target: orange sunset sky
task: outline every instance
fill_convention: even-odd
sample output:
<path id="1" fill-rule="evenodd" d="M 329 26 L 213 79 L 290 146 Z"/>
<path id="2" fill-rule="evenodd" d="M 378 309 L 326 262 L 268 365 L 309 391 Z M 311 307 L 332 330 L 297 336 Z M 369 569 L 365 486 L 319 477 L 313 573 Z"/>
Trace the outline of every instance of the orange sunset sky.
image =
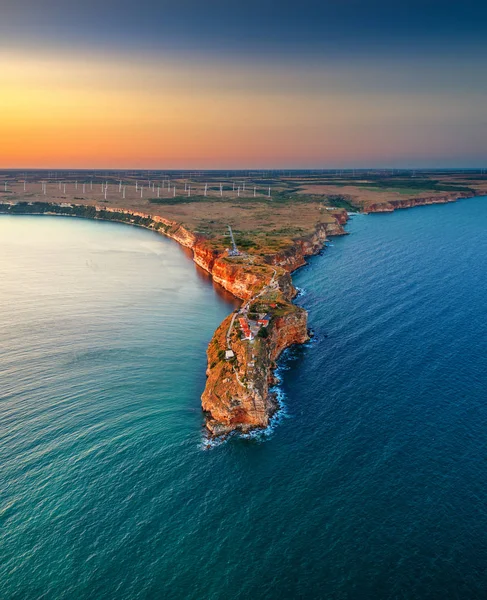
<path id="1" fill-rule="evenodd" d="M 414 54 L 407 45 L 377 48 L 357 35 L 359 45 L 345 54 L 337 51 L 345 46 L 341 37 L 323 48 L 306 44 L 313 35 L 313 24 L 308 24 L 308 35 L 293 48 L 281 43 L 288 24 L 278 23 L 283 33 L 269 29 L 275 36 L 267 48 L 239 33 L 240 46 L 233 46 L 233 40 L 221 39 L 206 47 L 191 28 L 191 40 L 176 32 L 165 46 L 146 42 L 151 33 L 152 21 L 146 22 L 147 37 L 130 26 L 129 15 L 117 22 L 112 11 L 104 30 L 111 33 L 102 43 L 84 34 L 89 30 L 67 18 L 49 28 L 59 11 L 52 14 L 48 24 L 41 22 L 46 13 L 37 12 L 22 30 L 25 41 L 14 32 L 23 15 L 15 3 L 7 3 L 0 47 L 0 168 L 205 168 L 393 166 L 482 166 L 487 152 L 486 87 L 482 53 L 464 45 L 462 51 L 445 44 Z M 315 32 L 317 41 L 322 39 L 321 30 Z M 20 3 L 27 12 L 28 0 Z M 342 38 L 348 33 L 343 25 Z"/>

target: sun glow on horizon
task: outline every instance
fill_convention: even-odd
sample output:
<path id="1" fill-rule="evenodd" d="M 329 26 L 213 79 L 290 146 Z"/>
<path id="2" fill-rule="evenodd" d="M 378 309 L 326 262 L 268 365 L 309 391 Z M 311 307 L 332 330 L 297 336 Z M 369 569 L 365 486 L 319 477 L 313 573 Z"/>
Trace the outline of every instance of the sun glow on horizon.
<path id="1" fill-rule="evenodd" d="M 464 112 L 471 117 L 483 109 L 481 99 L 474 96 L 465 110 L 455 94 L 446 97 L 442 92 L 410 93 L 394 89 L 376 89 L 381 76 L 370 71 L 371 85 L 364 87 L 358 80 L 360 71 L 347 75 L 329 66 L 313 66 L 306 70 L 228 64 L 221 62 L 190 61 L 107 55 L 101 61 L 94 55 L 56 57 L 48 54 L 36 56 L 11 51 L 0 53 L 0 129 L 3 135 L 0 150 L 0 167 L 131 168 L 227 168 L 294 165 L 303 167 L 379 161 L 407 156 L 425 158 L 433 153 L 444 154 L 447 137 L 442 124 L 453 116 L 461 125 Z"/>

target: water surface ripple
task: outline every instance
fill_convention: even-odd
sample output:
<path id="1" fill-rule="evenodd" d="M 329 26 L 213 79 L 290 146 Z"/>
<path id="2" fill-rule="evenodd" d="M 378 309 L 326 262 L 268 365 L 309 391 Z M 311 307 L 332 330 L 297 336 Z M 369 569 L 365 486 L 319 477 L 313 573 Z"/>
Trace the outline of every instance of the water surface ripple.
<path id="1" fill-rule="evenodd" d="M 231 311 L 230 299 L 220 296 L 177 245 L 150 232 L 116 224 L 47 217 L 0 217 L 0 597 L 7 599 L 198 599 L 257 598 L 408 599 L 485 598 L 487 551 L 487 437 L 486 281 L 487 259 L 487 197 L 383 215 L 355 216 L 348 227 L 352 235 L 342 238 L 295 275 L 295 283 L 306 292 L 297 301 L 308 309 L 316 340 L 287 353 L 280 370 L 287 415 L 266 439 L 235 440 L 208 451 L 202 451 L 200 397 L 205 379 L 205 347 L 215 327 Z"/>

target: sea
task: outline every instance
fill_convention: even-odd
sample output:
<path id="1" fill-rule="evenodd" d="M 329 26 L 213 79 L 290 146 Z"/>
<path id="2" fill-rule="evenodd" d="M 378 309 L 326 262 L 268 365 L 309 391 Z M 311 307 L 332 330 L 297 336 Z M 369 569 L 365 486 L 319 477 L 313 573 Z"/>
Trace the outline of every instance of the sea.
<path id="1" fill-rule="evenodd" d="M 315 335 L 310 343 L 286 351 L 279 363 L 281 411 L 267 431 L 207 447 L 199 398 L 205 386 L 206 347 L 216 327 L 237 303 L 214 285 L 179 245 L 151 231 L 126 225 L 50 216 L 0 216 L 0 596 L 1 600 L 290 599 L 486 599 L 487 584 L 487 196 L 452 203 L 374 215 L 353 215 L 347 227 L 348 235 L 335 239 L 292 278 L 301 291 L 297 302 L 309 311 L 309 324 Z"/>

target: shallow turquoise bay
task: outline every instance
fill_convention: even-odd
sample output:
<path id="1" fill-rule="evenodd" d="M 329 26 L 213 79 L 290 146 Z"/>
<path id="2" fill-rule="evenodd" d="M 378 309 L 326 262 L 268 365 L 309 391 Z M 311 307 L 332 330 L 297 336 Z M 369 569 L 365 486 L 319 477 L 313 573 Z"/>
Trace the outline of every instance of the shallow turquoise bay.
<path id="1" fill-rule="evenodd" d="M 355 215 L 348 226 L 351 235 L 333 240 L 329 248 L 293 277 L 316 334 L 314 342 L 287 352 L 280 364 L 285 411 L 271 433 L 251 439 L 234 439 L 209 451 L 203 448 L 200 396 L 205 384 L 206 346 L 215 328 L 232 309 L 232 299 L 218 291 L 177 244 L 145 230 L 122 225 L 54 217 L 0 217 L 0 598 L 10 599 L 79 599 L 374 598 L 484 598 L 487 551 L 487 362 L 485 349 L 487 336 L 487 197 L 381 215 Z"/>

